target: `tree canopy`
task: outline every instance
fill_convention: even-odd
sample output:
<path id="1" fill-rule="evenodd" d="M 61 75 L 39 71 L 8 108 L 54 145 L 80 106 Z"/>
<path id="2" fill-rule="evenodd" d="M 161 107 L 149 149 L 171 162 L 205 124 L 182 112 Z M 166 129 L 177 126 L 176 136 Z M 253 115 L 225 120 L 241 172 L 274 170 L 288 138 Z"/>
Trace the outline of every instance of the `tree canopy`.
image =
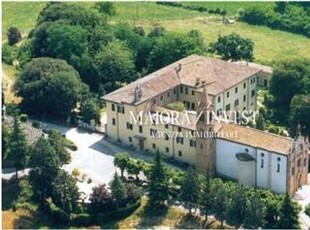
<path id="1" fill-rule="evenodd" d="M 218 54 L 222 57 L 223 60 L 230 60 L 234 61 L 241 60 L 252 61 L 254 58 L 253 54 L 254 44 L 252 40 L 248 38 L 242 38 L 239 34 L 234 33 L 224 36 L 219 36 L 218 40 L 210 45 L 210 51 L 214 52 Z"/>
<path id="2" fill-rule="evenodd" d="M 27 64 L 21 73 L 20 77 L 16 83 L 17 95 L 23 97 L 22 105 L 26 110 L 38 113 L 44 113 L 50 115 L 65 115 L 70 113 L 70 112 L 75 106 L 78 99 L 81 94 L 88 90 L 86 86 L 81 81 L 77 72 L 69 65 L 65 61 L 56 59 L 46 58 L 36 58 Z"/>

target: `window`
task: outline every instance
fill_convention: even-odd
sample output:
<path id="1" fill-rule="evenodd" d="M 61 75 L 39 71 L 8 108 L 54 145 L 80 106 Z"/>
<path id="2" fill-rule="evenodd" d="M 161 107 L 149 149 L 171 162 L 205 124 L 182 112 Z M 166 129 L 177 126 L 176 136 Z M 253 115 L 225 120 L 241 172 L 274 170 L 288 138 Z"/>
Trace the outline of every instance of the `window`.
<path id="1" fill-rule="evenodd" d="M 246 95 L 243 95 L 243 101 L 246 102 Z"/>
<path id="2" fill-rule="evenodd" d="M 235 88 L 235 93 L 238 93 L 238 87 Z"/>
<path id="3" fill-rule="evenodd" d="M 195 95 L 195 91 L 192 90 L 192 95 Z"/>
<path id="4" fill-rule="evenodd" d="M 169 153 L 169 149 L 170 148 L 166 147 L 166 153 Z"/>
<path id="5" fill-rule="evenodd" d="M 128 137 L 128 140 L 131 144 L 132 140 L 132 137 Z"/>
<path id="6" fill-rule="evenodd" d="M 221 97 L 219 95 L 218 97 L 218 103 L 222 102 L 221 101 Z"/>
<path id="7" fill-rule="evenodd" d="M 163 100 L 163 96 L 161 94 L 160 98 L 161 102 Z"/>
<path id="8" fill-rule="evenodd" d="M 182 151 L 178 151 L 178 156 L 181 157 L 182 157 Z"/>
<path id="9" fill-rule="evenodd" d="M 181 132 L 182 130 L 182 128 L 180 127 L 178 127 L 178 132 Z"/>
<path id="10" fill-rule="evenodd" d="M 279 156 L 277 159 L 277 171 L 279 174 L 280 170 L 280 163 L 281 159 Z"/>
<path id="11" fill-rule="evenodd" d="M 176 139 L 176 143 L 178 143 L 183 144 L 184 142 L 184 138 L 182 137 L 177 137 Z"/>
<path id="12" fill-rule="evenodd" d="M 124 115 L 124 107 L 123 106 L 119 106 L 118 105 L 117 110 L 119 113 L 123 113 Z"/>
<path id="13" fill-rule="evenodd" d="M 116 123 L 115 118 L 112 118 L 112 125 L 116 125 L 114 124 Z"/>
<path id="14" fill-rule="evenodd" d="M 264 159 L 261 159 L 261 168 L 264 168 Z"/>
<path id="15" fill-rule="evenodd" d="M 189 143 L 190 147 L 196 147 L 196 141 L 194 140 L 190 140 Z"/>
<path id="16" fill-rule="evenodd" d="M 168 91 L 167 96 L 168 97 L 170 97 L 170 93 Z"/>
<path id="17" fill-rule="evenodd" d="M 153 150 L 154 149 L 156 149 L 156 144 L 154 142 L 152 145 Z"/>
<path id="18" fill-rule="evenodd" d="M 192 103 L 191 105 L 191 109 L 194 110 L 195 110 L 195 103 Z"/>
<path id="19" fill-rule="evenodd" d="M 111 104 L 111 107 L 112 111 L 115 111 L 115 105 L 113 104 Z"/>
<path id="20" fill-rule="evenodd" d="M 239 106 L 239 99 L 236 99 L 234 103 L 235 108 L 237 106 Z"/>
<path id="21" fill-rule="evenodd" d="M 183 86 L 181 86 L 180 89 L 180 93 L 183 94 Z"/>
<path id="22" fill-rule="evenodd" d="M 246 88 L 246 82 L 243 83 L 243 88 Z"/>
<path id="23" fill-rule="evenodd" d="M 157 130 L 151 128 L 150 131 L 150 135 L 152 136 L 156 135 L 157 131 Z"/>
<path id="24" fill-rule="evenodd" d="M 229 104 L 227 105 L 226 106 L 226 111 L 230 111 L 230 104 Z"/>
<path id="25" fill-rule="evenodd" d="M 229 98 L 229 92 L 227 92 L 226 95 L 227 98 Z"/>
<path id="26" fill-rule="evenodd" d="M 142 133 L 143 133 L 143 128 L 141 124 L 139 127 L 139 132 Z"/>
<path id="27" fill-rule="evenodd" d="M 169 140 L 169 136 L 166 132 L 165 134 L 165 140 L 168 141 Z"/>
<path id="28" fill-rule="evenodd" d="M 185 94 L 188 94 L 188 89 L 189 88 L 185 87 Z"/>
<path id="29" fill-rule="evenodd" d="M 251 96 L 254 97 L 255 95 L 255 90 L 252 90 L 251 92 Z"/>
<path id="30" fill-rule="evenodd" d="M 131 129 L 133 129 L 133 125 L 128 122 L 126 124 L 127 129 L 133 130 Z"/>
<path id="31" fill-rule="evenodd" d="M 217 110 L 217 116 L 223 115 L 222 114 L 222 109 L 218 109 L 220 110 Z"/>
<path id="32" fill-rule="evenodd" d="M 176 89 L 174 89 L 173 92 L 173 94 L 176 94 Z"/>
<path id="33" fill-rule="evenodd" d="M 165 128 L 168 129 L 169 128 L 168 124 L 165 124 Z"/>

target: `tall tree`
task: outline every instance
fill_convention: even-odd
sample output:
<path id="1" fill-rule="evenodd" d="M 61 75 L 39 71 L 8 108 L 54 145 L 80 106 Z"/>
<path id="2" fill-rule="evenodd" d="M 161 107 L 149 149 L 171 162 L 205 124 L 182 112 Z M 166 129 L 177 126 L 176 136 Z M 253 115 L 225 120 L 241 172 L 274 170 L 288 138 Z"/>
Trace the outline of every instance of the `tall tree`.
<path id="1" fill-rule="evenodd" d="M 96 2 L 94 6 L 101 14 L 112 16 L 116 14 L 116 10 L 114 4 L 111 2 Z"/>
<path id="2" fill-rule="evenodd" d="M 82 99 L 81 108 L 81 113 L 84 122 L 90 123 L 91 120 L 94 120 L 96 124 L 100 124 L 100 112 L 101 110 L 99 100 L 96 98 L 91 96 L 83 100 Z"/>
<path id="3" fill-rule="evenodd" d="M 186 208 L 187 206 L 189 210 L 189 214 L 192 215 L 192 208 L 196 206 L 197 206 L 198 203 L 201 196 L 201 186 L 196 170 L 195 170 L 191 167 L 189 167 L 183 179 L 180 192 L 180 198 L 181 202 L 184 202 Z"/>
<path id="4" fill-rule="evenodd" d="M 48 135 L 48 138 L 51 145 L 59 156 L 60 162 L 61 165 L 66 164 L 70 162 L 71 158 L 70 154 L 66 148 L 65 140 L 61 133 L 55 130 L 51 130 Z"/>
<path id="5" fill-rule="evenodd" d="M 42 201 L 48 197 L 52 197 L 53 188 L 52 184 L 53 180 L 57 177 L 60 169 L 61 163 L 59 157 L 57 153 L 51 145 L 48 140 L 42 137 L 38 140 L 33 149 L 31 155 L 30 162 L 33 169 L 30 172 L 30 181 L 39 200 Z"/>
<path id="6" fill-rule="evenodd" d="M 295 95 L 292 99 L 290 105 L 290 124 L 291 130 L 293 135 L 296 135 L 298 125 L 300 125 L 301 129 L 301 133 L 310 137 L 310 122 L 309 118 L 310 110 L 310 95 Z"/>
<path id="7" fill-rule="evenodd" d="M 255 191 L 252 197 L 249 197 L 249 199 L 247 199 L 246 209 L 244 225 L 246 228 L 255 229 L 264 227 L 265 223 L 266 208 L 260 197 L 260 195 L 259 193 Z"/>
<path id="8" fill-rule="evenodd" d="M 105 83 L 110 82 L 112 85 L 112 89 L 106 89 L 111 90 L 116 88 L 120 83 L 127 83 L 135 80 L 134 69 L 134 60 L 133 56 L 131 52 L 125 44 L 121 42 L 111 42 L 104 46 L 96 56 L 96 63 L 101 81 Z"/>
<path id="9" fill-rule="evenodd" d="M 53 180 L 52 183 L 52 195 L 53 203 L 54 203 L 63 210 L 68 213 L 71 213 L 76 211 L 77 207 L 77 200 L 79 199 L 79 195 L 78 188 L 76 184 L 76 180 L 70 175 L 65 171 L 61 169 Z"/>
<path id="10" fill-rule="evenodd" d="M 241 185 L 236 185 L 234 191 L 233 189 L 231 200 L 228 206 L 227 216 L 229 223 L 230 223 L 238 228 L 244 223 L 244 219 L 246 214 L 246 210 L 247 198 L 245 192 L 245 188 Z"/>
<path id="11" fill-rule="evenodd" d="M 277 227 L 280 229 L 298 229 L 300 228 L 299 221 L 299 216 L 298 214 L 300 210 L 300 208 L 297 203 L 293 202 L 290 197 L 288 193 L 287 192 L 282 202 L 280 209 L 280 215 Z"/>
<path id="12" fill-rule="evenodd" d="M 128 166 L 130 159 L 128 154 L 126 153 L 120 153 L 116 154 L 116 155 L 114 159 L 114 165 L 118 167 L 121 171 L 121 176 L 123 179 L 124 175 L 124 171 Z"/>
<path id="13" fill-rule="evenodd" d="M 214 201 L 213 208 L 215 216 L 221 223 L 220 229 L 221 228 L 223 228 L 223 224 L 225 219 L 226 219 L 227 215 L 228 195 L 228 194 L 222 182 L 222 186 L 219 187 L 216 196 L 214 197 Z"/>
<path id="14" fill-rule="evenodd" d="M 14 123 L 13 128 L 8 138 L 8 151 L 10 156 L 14 161 L 14 165 L 16 172 L 16 178 L 18 178 L 18 171 L 23 169 L 26 167 L 28 160 L 28 150 L 29 150 L 25 136 L 20 126 L 19 119 L 17 116 L 14 116 Z"/>
<path id="15" fill-rule="evenodd" d="M 168 184 L 167 173 L 164 168 L 161 162 L 161 156 L 158 149 L 157 150 L 155 158 L 154 163 L 152 166 L 150 174 L 148 179 L 149 181 L 148 185 L 149 195 L 149 202 L 152 207 L 156 208 L 163 204 L 167 200 L 169 195 L 168 192 Z"/>
<path id="16" fill-rule="evenodd" d="M 234 61 L 241 60 L 252 61 L 254 58 L 253 54 L 254 44 L 252 40 L 248 38 L 242 38 L 239 34 L 233 33 L 232 34 L 224 36 L 220 36 L 216 42 L 210 44 L 211 49 L 209 51 L 214 52 L 220 55 L 222 55 L 221 56 L 223 60 L 230 60 Z"/>
<path id="17" fill-rule="evenodd" d="M 68 115 L 75 106 L 80 96 L 81 95 L 88 91 L 88 87 L 80 81 L 79 75 L 72 66 L 68 65 L 65 61 L 57 59 L 45 58 L 35 58 L 25 66 L 15 86 L 18 95 L 23 97 L 22 104 L 23 108 L 33 113 L 62 116 Z"/>
<path id="18" fill-rule="evenodd" d="M 111 182 L 110 186 L 112 194 L 112 198 L 116 201 L 117 206 L 121 203 L 123 202 L 127 195 L 126 194 L 126 189 L 124 184 L 118 176 L 116 172 L 115 172 L 113 180 Z"/>
<path id="19" fill-rule="evenodd" d="M 202 208 L 201 209 L 203 213 L 205 216 L 205 222 L 207 222 L 209 213 L 210 213 L 212 206 L 211 188 L 211 180 L 209 171 L 208 169 L 204 179 L 203 188 L 202 204 Z"/>

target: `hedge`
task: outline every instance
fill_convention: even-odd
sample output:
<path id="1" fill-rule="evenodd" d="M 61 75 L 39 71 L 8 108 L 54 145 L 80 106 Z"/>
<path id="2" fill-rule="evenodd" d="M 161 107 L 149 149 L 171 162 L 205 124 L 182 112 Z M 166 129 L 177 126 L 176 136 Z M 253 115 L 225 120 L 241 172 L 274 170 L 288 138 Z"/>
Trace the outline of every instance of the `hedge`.
<path id="1" fill-rule="evenodd" d="M 113 220 L 125 217 L 129 215 L 141 205 L 141 199 L 138 199 L 134 204 L 121 208 L 112 211 L 90 214 L 91 213 L 72 214 L 70 217 L 71 223 L 75 226 L 88 226 L 94 224 L 113 221 Z"/>

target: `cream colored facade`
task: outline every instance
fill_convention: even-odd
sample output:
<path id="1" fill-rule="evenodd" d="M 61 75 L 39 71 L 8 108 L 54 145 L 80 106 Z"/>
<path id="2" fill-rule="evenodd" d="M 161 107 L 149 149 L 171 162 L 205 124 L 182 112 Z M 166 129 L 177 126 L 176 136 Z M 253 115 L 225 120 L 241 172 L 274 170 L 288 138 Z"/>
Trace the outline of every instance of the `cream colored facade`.
<path id="1" fill-rule="evenodd" d="M 204 172 L 208 170 L 238 180 L 242 183 L 249 182 L 248 185 L 268 188 L 276 192 L 283 192 L 287 191 L 291 194 L 300 186 L 307 183 L 306 178 L 308 163 L 296 166 L 295 158 L 290 151 L 295 141 L 260 132 L 253 131 L 236 124 L 230 131 L 239 130 L 246 138 L 242 137 L 230 138 L 222 140 L 216 137 L 210 138 L 202 138 L 195 136 L 195 133 L 203 132 L 218 133 L 222 130 L 229 130 L 230 126 L 219 124 L 213 124 L 208 116 L 211 110 L 219 115 L 221 111 L 256 111 L 256 96 L 259 72 L 248 67 L 241 67 L 244 75 L 238 74 L 235 64 L 227 64 L 217 61 L 211 61 L 206 64 L 211 71 L 212 79 L 216 81 L 219 77 L 225 80 L 234 78 L 231 72 L 236 73 L 236 79 L 233 79 L 231 84 L 220 82 L 208 81 L 209 76 L 208 72 L 200 72 L 206 75 L 206 80 L 200 80 L 200 76 L 194 75 L 194 80 L 189 79 L 184 73 L 191 73 L 184 70 L 183 76 L 180 73 L 181 65 L 186 66 L 187 62 L 191 63 L 200 59 L 195 56 L 181 61 L 165 68 L 103 97 L 106 103 L 107 112 L 106 137 L 117 141 L 146 154 L 150 152 L 154 153 L 158 150 L 164 157 L 173 159 L 196 166 L 199 171 Z M 269 180 L 275 180 L 275 183 L 280 183 L 283 189 L 273 188 L 270 184 L 261 182 L 265 176 L 265 172 L 257 166 L 258 156 L 253 154 L 260 149 L 261 153 L 265 151 L 272 156 L 281 155 L 285 171 L 281 172 L 282 178 L 277 174 L 269 176 Z M 168 103 L 179 101 L 184 103 L 186 111 L 179 114 L 184 118 L 188 111 L 191 124 L 177 124 L 172 122 L 171 117 L 157 124 L 152 123 L 149 118 L 156 120 L 158 111 L 171 113 L 177 111 L 172 111 L 166 108 Z M 231 166 L 240 165 L 251 173 L 248 177 L 243 177 L 239 171 L 239 176 L 232 176 L 235 169 L 230 169 L 225 166 L 229 158 L 233 162 Z M 241 161 L 237 156 L 239 149 L 253 150 L 252 156 L 254 161 L 249 163 Z M 227 66 L 232 69 L 228 74 L 232 75 L 228 79 L 223 74 L 224 68 L 217 79 L 215 74 L 220 65 Z M 294 165 L 294 170 L 299 167 L 297 178 L 289 173 L 290 165 Z M 302 161 L 306 162 L 308 155 L 303 154 Z M 275 144 L 266 145 L 265 141 L 275 142 Z M 214 62 L 216 66 L 212 69 L 209 64 Z M 300 144 L 305 148 L 307 140 Z M 272 167 L 277 167 L 278 163 L 274 162 Z M 259 176 L 254 179 L 250 175 Z M 247 151 L 241 154 L 249 155 Z M 198 116 L 203 113 L 203 117 Z"/>

